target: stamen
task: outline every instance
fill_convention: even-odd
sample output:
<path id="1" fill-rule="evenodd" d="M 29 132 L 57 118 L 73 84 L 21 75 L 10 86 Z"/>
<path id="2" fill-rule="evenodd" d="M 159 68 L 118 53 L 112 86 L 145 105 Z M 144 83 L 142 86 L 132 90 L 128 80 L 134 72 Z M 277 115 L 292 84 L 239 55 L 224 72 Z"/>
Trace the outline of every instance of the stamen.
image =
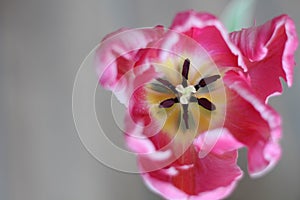
<path id="1" fill-rule="evenodd" d="M 182 104 L 183 110 L 183 119 L 185 123 L 186 129 L 189 129 L 188 118 L 188 104 Z"/>
<path id="2" fill-rule="evenodd" d="M 190 65 L 190 61 L 188 58 L 184 60 L 182 71 L 182 85 L 185 87 L 187 87 L 187 83 L 189 70 Z"/>
<path id="3" fill-rule="evenodd" d="M 207 77 L 200 80 L 198 84 L 194 86 L 197 91 L 200 87 L 204 87 L 214 82 L 220 78 L 222 76 L 218 75 L 212 75 L 214 76 Z"/>
<path id="4" fill-rule="evenodd" d="M 156 79 L 156 80 L 161 83 L 165 86 L 171 90 L 172 90 L 172 93 L 173 91 L 176 95 L 178 93 L 176 89 L 175 90 L 175 86 L 172 85 L 169 81 L 159 78 Z"/>
<path id="5" fill-rule="evenodd" d="M 198 98 L 200 99 L 196 99 L 198 100 L 198 104 L 204 108 L 208 110 L 212 111 L 216 110 L 216 106 L 211 102 L 207 99 L 205 98 Z"/>
<path id="6" fill-rule="evenodd" d="M 165 100 L 160 103 L 159 107 L 162 108 L 168 108 L 174 105 L 174 104 L 179 102 L 177 98 L 172 98 Z"/>

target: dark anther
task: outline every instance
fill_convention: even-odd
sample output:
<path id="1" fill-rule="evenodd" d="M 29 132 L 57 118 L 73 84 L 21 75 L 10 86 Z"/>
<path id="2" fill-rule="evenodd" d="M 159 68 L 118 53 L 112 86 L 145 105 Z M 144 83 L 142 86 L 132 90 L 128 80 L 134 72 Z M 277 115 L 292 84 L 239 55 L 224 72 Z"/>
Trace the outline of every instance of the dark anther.
<path id="1" fill-rule="evenodd" d="M 175 86 L 172 85 L 169 81 L 159 78 L 156 79 L 156 80 L 161 83 L 165 86 L 171 90 L 172 90 L 172 93 L 173 91 L 176 95 L 178 93 L 175 87 Z"/>
<path id="2" fill-rule="evenodd" d="M 188 104 L 182 104 L 183 110 L 183 119 L 185 123 L 186 129 L 189 129 L 188 118 Z"/>
<path id="3" fill-rule="evenodd" d="M 165 100 L 160 103 L 159 107 L 162 108 L 168 108 L 174 105 L 174 104 L 179 102 L 177 98 L 172 98 Z"/>
<path id="4" fill-rule="evenodd" d="M 212 75 L 214 76 L 207 77 L 200 80 L 198 84 L 194 86 L 197 91 L 200 87 L 204 87 L 214 82 L 220 78 L 222 76 L 218 75 Z"/>
<path id="5" fill-rule="evenodd" d="M 216 110 L 216 106 L 211 102 L 207 99 L 205 98 L 198 98 L 200 99 L 196 99 L 198 100 L 198 104 L 204 108 L 208 110 L 212 111 Z"/>
<path id="6" fill-rule="evenodd" d="M 184 60 L 182 71 L 182 83 L 183 87 L 187 87 L 187 83 L 189 70 L 190 65 L 190 61 L 188 58 Z"/>

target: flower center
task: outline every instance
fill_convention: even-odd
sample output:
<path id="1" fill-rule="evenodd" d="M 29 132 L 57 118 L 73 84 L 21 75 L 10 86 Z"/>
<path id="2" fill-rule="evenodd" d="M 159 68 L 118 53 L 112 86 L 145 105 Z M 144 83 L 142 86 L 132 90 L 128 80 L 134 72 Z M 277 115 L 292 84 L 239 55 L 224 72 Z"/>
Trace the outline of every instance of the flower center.
<path id="1" fill-rule="evenodd" d="M 182 116 L 185 124 L 186 129 L 189 129 L 188 108 L 189 103 L 196 103 L 207 110 L 212 111 L 216 110 L 216 107 L 211 101 L 204 97 L 198 98 L 194 95 L 200 88 L 203 88 L 212 83 L 218 80 L 221 76 L 219 75 L 215 75 L 204 78 L 203 78 L 195 85 L 188 85 L 188 76 L 190 64 L 190 60 L 189 59 L 185 59 L 183 64 L 182 71 L 181 76 L 182 74 L 182 83 L 176 86 L 172 85 L 168 80 L 166 80 L 159 78 L 156 80 L 159 82 L 169 89 L 174 93 L 176 97 L 167 99 L 161 102 L 159 105 L 160 108 L 168 108 L 172 107 L 175 103 L 180 103 L 182 106 L 183 112 Z"/>

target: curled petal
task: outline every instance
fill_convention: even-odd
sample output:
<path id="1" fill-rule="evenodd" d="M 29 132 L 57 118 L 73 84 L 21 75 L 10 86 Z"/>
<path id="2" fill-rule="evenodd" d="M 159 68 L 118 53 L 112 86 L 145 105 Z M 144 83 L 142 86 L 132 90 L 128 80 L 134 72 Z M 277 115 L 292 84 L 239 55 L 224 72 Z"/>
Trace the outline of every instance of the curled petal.
<path id="1" fill-rule="evenodd" d="M 247 146 L 249 150 L 248 153 L 248 169 L 251 176 L 258 176 L 263 174 L 273 167 L 278 161 L 281 154 L 281 150 L 278 144 L 281 134 L 281 118 L 271 107 L 265 104 L 262 100 L 258 98 L 250 87 L 249 84 L 243 74 L 231 71 L 225 74 L 224 81 L 228 88 L 227 103 L 228 101 L 226 117 L 225 126 L 233 135 L 237 140 Z"/>
<path id="2" fill-rule="evenodd" d="M 293 70 L 295 63 L 294 58 L 294 54 L 298 44 L 298 40 L 294 22 L 286 15 L 281 15 L 271 20 L 260 26 L 254 27 L 231 33 L 230 36 L 231 40 L 240 48 L 243 54 L 248 60 L 247 66 L 253 89 L 261 99 L 266 100 L 271 95 L 277 94 L 282 92 L 282 87 L 279 78 L 282 77 L 287 82 L 288 86 L 292 86 L 293 76 Z"/>
<path id="3" fill-rule="evenodd" d="M 230 66 L 233 67 L 240 66 L 246 70 L 244 62 L 241 56 L 241 52 L 239 50 L 231 41 L 226 30 L 220 21 L 214 16 L 210 14 L 206 13 L 201 13 L 190 10 L 179 13 L 176 15 L 170 28 L 171 29 L 177 32 L 183 33 L 194 39 L 196 41 L 205 49 L 219 67 L 226 67 Z"/>
<path id="4" fill-rule="evenodd" d="M 95 63 L 97 71 L 99 78 L 99 82 L 105 89 L 115 90 L 116 95 L 122 103 L 126 104 L 128 94 L 130 94 L 134 88 L 134 84 L 137 74 L 135 74 L 134 67 L 135 63 L 139 60 L 140 55 L 140 51 L 152 42 L 160 38 L 165 30 L 160 26 L 156 26 L 158 27 L 143 29 L 121 29 L 114 32 L 106 36 L 100 44 L 96 51 L 95 56 Z M 142 67 L 135 71 L 140 74 L 142 73 L 149 74 L 150 69 L 146 67 Z"/>

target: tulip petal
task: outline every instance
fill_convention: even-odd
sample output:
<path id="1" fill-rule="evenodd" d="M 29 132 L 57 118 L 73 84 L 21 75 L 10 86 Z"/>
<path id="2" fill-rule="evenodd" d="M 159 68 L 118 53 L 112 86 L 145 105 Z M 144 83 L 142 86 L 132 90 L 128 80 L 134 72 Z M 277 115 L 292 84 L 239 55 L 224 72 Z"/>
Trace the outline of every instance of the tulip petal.
<path id="1" fill-rule="evenodd" d="M 244 62 L 241 56 L 241 53 L 231 41 L 226 30 L 220 21 L 214 16 L 210 14 L 206 13 L 201 13 L 190 10 L 179 13 L 176 15 L 170 28 L 171 29 L 178 32 L 183 33 L 190 37 L 199 43 L 208 53 L 219 67 L 235 67 L 240 66 L 244 69 L 246 69 Z"/>
<path id="2" fill-rule="evenodd" d="M 278 142 L 281 136 L 281 117 L 268 105 L 267 105 L 260 99 L 256 96 L 243 74 L 231 71 L 224 76 L 224 81 L 228 88 L 227 97 L 227 109 L 225 125 L 224 125 L 233 135 L 238 141 L 244 144 L 248 147 L 248 169 L 251 176 L 258 176 L 263 174 L 273 167 L 279 159 L 281 154 L 281 150 Z"/>
<path id="3" fill-rule="evenodd" d="M 293 69 L 295 64 L 294 57 L 294 53 L 298 45 L 298 40 L 294 23 L 287 15 L 281 15 L 271 20 L 260 26 L 254 27 L 231 33 L 230 36 L 231 40 L 240 48 L 243 54 L 247 59 L 247 67 L 251 81 L 251 85 L 253 89 L 261 99 L 266 100 L 269 96 L 282 93 L 282 87 L 279 78 L 282 77 L 287 82 L 288 86 L 292 86 L 293 76 Z"/>
<path id="4" fill-rule="evenodd" d="M 150 189 L 168 199 L 193 199 L 197 200 L 212 199 L 222 199 L 229 195 L 234 188 L 237 182 L 242 176 L 242 172 L 236 164 L 237 158 L 237 153 L 236 149 L 238 142 L 231 142 L 232 146 L 229 145 L 228 141 L 233 141 L 234 139 L 230 138 L 230 134 L 225 131 L 220 137 L 210 153 L 204 158 L 199 158 L 198 154 L 203 142 L 203 138 L 196 141 L 184 155 L 172 164 L 161 169 L 142 174 L 143 179 Z M 139 159 L 139 166 L 142 172 L 145 165 L 147 167 L 150 165 L 155 163 Z M 178 160 L 185 160 L 187 154 L 192 158 L 192 162 L 183 162 Z M 210 135 L 210 132 L 205 133 Z M 202 135 L 198 137 L 204 137 Z"/>
<path id="5" fill-rule="evenodd" d="M 107 35 L 100 44 L 95 54 L 95 63 L 97 71 L 99 78 L 99 82 L 103 87 L 107 89 L 114 90 L 117 97 L 121 102 L 121 103 L 128 104 L 128 94 L 131 94 L 134 88 L 135 80 L 138 75 L 143 73 L 148 74 L 154 73 L 147 66 L 142 66 L 137 70 L 138 74 L 134 71 L 133 71 L 136 61 L 139 60 L 139 53 L 142 49 L 147 47 L 148 44 L 160 38 L 164 32 L 163 27 L 159 26 L 153 28 L 137 29 L 121 29 Z M 143 77 L 144 80 L 147 81 L 150 79 Z"/>

